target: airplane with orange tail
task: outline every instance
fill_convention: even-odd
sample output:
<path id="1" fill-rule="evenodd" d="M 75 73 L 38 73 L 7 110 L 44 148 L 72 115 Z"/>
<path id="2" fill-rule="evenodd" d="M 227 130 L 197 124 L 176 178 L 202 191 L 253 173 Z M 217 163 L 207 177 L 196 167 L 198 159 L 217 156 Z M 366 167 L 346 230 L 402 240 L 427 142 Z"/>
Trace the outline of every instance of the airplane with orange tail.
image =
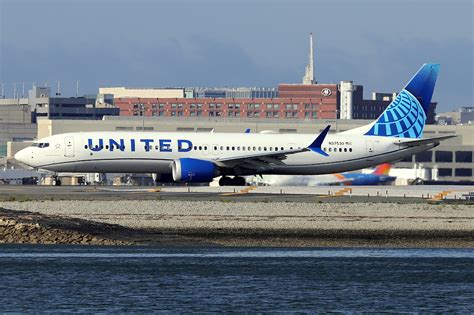
<path id="1" fill-rule="evenodd" d="M 360 186 L 377 185 L 389 185 L 397 178 L 393 176 L 389 176 L 389 172 L 391 168 L 391 164 L 386 163 L 377 166 L 373 172 L 369 174 L 357 173 L 342 173 L 332 174 L 338 179 L 333 182 L 327 182 L 323 184 L 330 185 L 335 185 L 339 184 L 344 185 Z"/>

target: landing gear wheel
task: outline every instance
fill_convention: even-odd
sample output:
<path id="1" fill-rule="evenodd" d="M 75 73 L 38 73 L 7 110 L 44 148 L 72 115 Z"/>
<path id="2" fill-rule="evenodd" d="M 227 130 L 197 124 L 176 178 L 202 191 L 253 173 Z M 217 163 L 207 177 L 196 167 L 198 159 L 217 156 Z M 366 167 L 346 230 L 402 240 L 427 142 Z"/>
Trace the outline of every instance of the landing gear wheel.
<path id="1" fill-rule="evenodd" d="M 232 180 L 232 184 L 235 186 L 245 186 L 246 184 L 246 182 L 245 178 L 236 176 Z"/>
<path id="2" fill-rule="evenodd" d="M 223 176 L 219 181 L 219 185 L 222 186 L 244 186 L 246 185 L 246 181 L 245 178 L 237 176 L 233 177 L 235 178 L 226 177 L 228 176 Z"/>
<path id="3" fill-rule="evenodd" d="M 224 176 L 220 178 L 219 182 L 219 186 L 230 186 L 232 183 L 232 179 L 226 176 Z"/>

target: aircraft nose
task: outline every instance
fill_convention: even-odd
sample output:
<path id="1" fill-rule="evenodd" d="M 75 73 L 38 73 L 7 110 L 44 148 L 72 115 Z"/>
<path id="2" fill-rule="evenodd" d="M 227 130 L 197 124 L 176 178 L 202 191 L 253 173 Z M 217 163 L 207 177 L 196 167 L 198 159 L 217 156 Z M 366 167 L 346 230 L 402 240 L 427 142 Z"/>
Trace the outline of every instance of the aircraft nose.
<path id="1" fill-rule="evenodd" d="M 19 151 L 14 155 L 15 160 L 16 160 L 22 163 L 27 164 L 28 160 L 27 156 L 27 149 L 23 149 Z"/>

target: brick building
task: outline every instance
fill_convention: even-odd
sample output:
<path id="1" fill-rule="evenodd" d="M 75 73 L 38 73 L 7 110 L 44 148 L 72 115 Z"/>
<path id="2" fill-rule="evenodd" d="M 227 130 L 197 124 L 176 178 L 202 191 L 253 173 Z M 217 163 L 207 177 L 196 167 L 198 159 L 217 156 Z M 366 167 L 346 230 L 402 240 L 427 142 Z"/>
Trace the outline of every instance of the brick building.
<path id="1" fill-rule="evenodd" d="M 218 117 L 241 118 L 269 118 L 292 119 L 335 119 L 337 115 L 338 103 L 338 97 L 337 84 L 322 85 L 280 84 L 279 89 L 279 98 L 273 98 L 149 98 L 115 98 L 115 106 L 119 108 L 121 116 L 141 116 L 143 112 L 148 116 L 175 117 Z"/>

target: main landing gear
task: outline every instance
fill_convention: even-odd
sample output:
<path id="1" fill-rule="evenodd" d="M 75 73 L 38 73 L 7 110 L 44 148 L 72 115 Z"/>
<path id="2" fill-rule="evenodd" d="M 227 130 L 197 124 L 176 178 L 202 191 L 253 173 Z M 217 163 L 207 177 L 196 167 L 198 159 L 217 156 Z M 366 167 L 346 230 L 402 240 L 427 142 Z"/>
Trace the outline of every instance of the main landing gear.
<path id="1" fill-rule="evenodd" d="M 236 176 L 232 178 L 225 176 L 223 176 L 219 181 L 219 185 L 222 186 L 245 186 L 246 184 L 245 178 L 237 176 Z"/>

